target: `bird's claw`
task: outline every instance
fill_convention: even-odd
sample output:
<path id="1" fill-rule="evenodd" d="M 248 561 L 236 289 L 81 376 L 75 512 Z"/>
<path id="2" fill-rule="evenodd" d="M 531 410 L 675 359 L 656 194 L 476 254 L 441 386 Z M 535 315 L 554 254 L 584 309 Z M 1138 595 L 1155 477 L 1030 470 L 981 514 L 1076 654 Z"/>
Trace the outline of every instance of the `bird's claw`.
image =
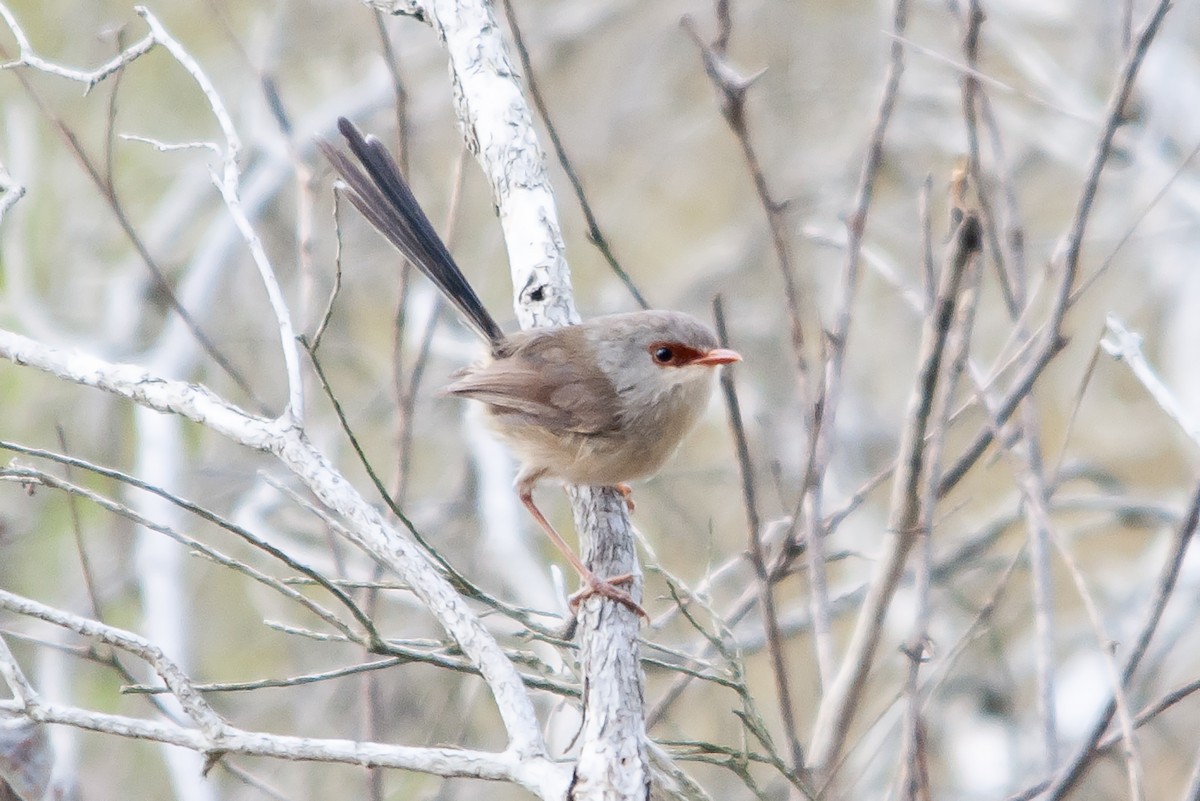
<path id="1" fill-rule="evenodd" d="M 634 514 L 636 505 L 633 499 L 633 489 L 629 484 L 622 482 L 613 486 L 624 498 L 629 514 Z"/>
<path id="2" fill-rule="evenodd" d="M 640 617 L 649 620 L 649 616 L 645 611 L 632 597 L 629 593 L 617 587 L 617 584 L 633 582 L 634 574 L 624 574 L 604 579 L 594 577 L 586 582 L 582 588 L 568 598 L 568 607 L 573 615 L 577 613 L 579 605 L 588 598 L 597 595 L 624 605 Z"/>

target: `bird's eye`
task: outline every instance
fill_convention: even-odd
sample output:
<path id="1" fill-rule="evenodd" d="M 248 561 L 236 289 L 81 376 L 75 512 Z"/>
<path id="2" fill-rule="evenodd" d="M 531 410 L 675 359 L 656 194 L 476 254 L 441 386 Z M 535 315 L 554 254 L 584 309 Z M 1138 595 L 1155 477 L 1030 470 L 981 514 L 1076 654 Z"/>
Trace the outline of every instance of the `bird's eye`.
<path id="1" fill-rule="evenodd" d="M 668 364 L 673 360 L 675 355 L 673 351 L 670 347 L 663 346 L 659 346 L 653 349 L 652 354 L 655 361 L 660 364 Z"/>

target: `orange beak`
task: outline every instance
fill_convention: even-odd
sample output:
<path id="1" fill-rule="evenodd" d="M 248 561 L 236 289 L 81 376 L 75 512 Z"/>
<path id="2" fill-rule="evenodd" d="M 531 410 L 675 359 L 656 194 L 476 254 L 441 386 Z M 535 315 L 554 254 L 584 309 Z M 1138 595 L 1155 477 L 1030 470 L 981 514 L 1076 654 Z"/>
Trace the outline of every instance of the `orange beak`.
<path id="1" fill-rule="evenodd" d="M 734 350 L 721 348 L 716 348 L 693 360 L 689 364 L 713 366 L 716 366 L 738 362 L 742 360 L 741 355 Z"/>

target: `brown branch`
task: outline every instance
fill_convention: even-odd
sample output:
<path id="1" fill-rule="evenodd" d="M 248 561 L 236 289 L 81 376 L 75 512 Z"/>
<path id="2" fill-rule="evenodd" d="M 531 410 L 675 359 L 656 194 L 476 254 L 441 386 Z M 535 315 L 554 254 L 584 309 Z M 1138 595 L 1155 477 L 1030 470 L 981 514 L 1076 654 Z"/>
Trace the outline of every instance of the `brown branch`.
<path id="1" fill-rule="evenodd" d="M 955 391 L 967 360 L 976 311 L 978 271 L 971 268 L 979 259 L 971 259 L 963 269 L 969 273 L 960 280 L 962 289 L 946 343 L 947 363 L 944 376 L 937 384 L 934 395 L 924 461 L 919 478 L 919 497 L 913 499 L 920 504 L 913 548 L 916 552 L 915 583 L 916 610 L 910 640 L 900 649 L 910 659 L 904 691 L 907 702 L 900 767 L 902 780 L 901 797 L 907 801 L 928 801 L 932 797 L 929 781 L 927 739 L 920 684 L 920 669 L 929 656 L 931 604 L 931 586 L 935 576 L 934 554 L 932 545 L 937 501 L 936 490 Z M 932 239 L 931 222 L 927 212 L 929 180 L 922 190 L 922 240 L 927 243 Z M 942 299 L 945 284 L 937 288 L 929 304 L 928 314 L 932 315 Z M 972 219 L 970 210 L 965 206 L 956 206 L 960 221 Z"/>
<path id="2" fill-rule="evenodd" d="M 742 482 L 743 499 L 748 525 L 748 555 L 759 585 L 759 601 L 778 697 L 780 712 L 794 772 L 801 775 L 804 768 L 803 752 L 798 735 L 791 689 L 776 605 L 762 541 L 762 528 L 757 504 L 755 483 L 751 459 L 737 393 L 731 369 L 721 371 L 720 382 L 735 442 Z M 729 340 L 721 297 L 716 297 L 712 304 L 719 342 L 727 348 Z"/>
<path id="3" fill-rule="evenodd" d="M 821 703 L 814 729 L 811 764 L 824 772 L 837 762 L 862 695 L 880 637 L 882 626 L 919 527 L 921 506 L 919 487 L 928 454 L 926 448 L 931 416 L 962 276 L 982 245 L 979 218 L 969 212 L 956 230 L 939 283 L 938 296 L 931 314 L 927 317 L 922 336 L 918 369 L 905 418 L 910 422 L 903 432 L 890 505 L 885 541 L 840 670 Z"/>
<path id="4" fill-rule="evenodd" d="M 1200 484 L 1197 484 L 1182 522 L 1176 529 L 1173 549 L 1165 562 L 1153 597 L 1148 604 L 1145 619 L 1121 670 L 1121 685 L 1127 688 L 1146 653 L 1166 607 L 1173 593 L 1188 548 L 1200 527 Z M 1111 697 L 1098 717 L 1092 729 L 1080 745 L 1069 763 L 1051 779 L 1028 788 L 1022 792 L 1009 797 L 1008 801 L 1027 801 L 1043 794 L 1051 801 L 1061 799 L 1076 786 L 1086 770 L 1101 752 L 1098 746 L 1116 710 L 1116 701 Z"/>
<path id="5" fill-rule="evenodd" d="M 1060 272 L 1053 308 L 1038 344 L 997 409 L 995 418 L 999 425 L 1005 423 L 1030 391 L 1043 370 L 1064 346 L 1062 327 L 1065 316 L 1075 297 L 1072 293 L 1078 271 L 1083 235 L 1087 225 L 1101 175 L 1110 155 L 1113 136 L 1124 119 L 1124 111 L 1141 63 L 1171 4 L 1170 0 L 1160 0 L 1139 34 L 1110 97 L 1106 118 L 1100 135 L 1094 147 L 1088 171 L 1068 230 L 1058 247 L 1054 261 Z M 941 479 L 938 495 L 943 495 L 959 482 L 992 442 L 993 431 L 985 427 Z"/>
<path id="6" fill-rule="evenodd" d="M 790 322 L 791 344 L 800 381 L 806 383 L 808 371 L 800 294 L 796 284 L 788 242 L 787 204 L 774 198 L 769 188 L 759 157 L 752 143 L 745 107 L 747 90 L 766 70 L 747 76 L 741 75 L 727 61 L 727 49 L 732 33 L 732 22 L 728 1 L 717 0 L 718 32 L 712 43 L 705 43 L 697 31 L 691 17 L 686 15 L 681 20 L 681 25 L 700 49 L 706 73 L 719 93 L 721 112 L 738 142 L 752 178 L 759 201 L 766 215 L 778 266 L 784 285 L 784 295 Z M 801 397 L 808 397 L 802 383 Z"/>
<path id="7" fill-rule="evenodd" d="M 1001 245 L 987 184 L 984 180 L 978 127 L 978 107 L 982 98 L 982 89 L 977 77 L 979 40 L 985 16 L 978 0 L 969 0 L 963 40 L 963 51 L 967 68 L 962 74 L 962 104 L 968 147 L 968 167 L 975 189 L 976 199 L 986 241 L 993 260 L 1004 300 L 1010 316 L 1015 319 L 1019 316 L 1024 301 L 1018 294 L 1019 278 L 1013 274 L 1013 266 L 1009 264 Z"/>

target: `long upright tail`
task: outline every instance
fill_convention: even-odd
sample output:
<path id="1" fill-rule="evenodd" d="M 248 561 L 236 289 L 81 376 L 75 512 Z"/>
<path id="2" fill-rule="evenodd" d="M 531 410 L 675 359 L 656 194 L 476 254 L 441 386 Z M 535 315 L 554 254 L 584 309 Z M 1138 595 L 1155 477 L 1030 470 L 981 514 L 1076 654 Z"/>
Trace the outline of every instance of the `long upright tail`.
<path id="1" fill-rule="evenodd" d="M 373 136 L 364 137 L 347 118 L 339 118 L 338 126 L 361 167 L 327 141 L 318 141 L 318 146 L 349 187 L 350 200 L 369 222 L 441 290 L 460 312 L 467 324 L 492 346 L 505 336 L 495 320 L 486 309 L 441 240 L 404 179 L 397 165 L 381 142 Z"/>

